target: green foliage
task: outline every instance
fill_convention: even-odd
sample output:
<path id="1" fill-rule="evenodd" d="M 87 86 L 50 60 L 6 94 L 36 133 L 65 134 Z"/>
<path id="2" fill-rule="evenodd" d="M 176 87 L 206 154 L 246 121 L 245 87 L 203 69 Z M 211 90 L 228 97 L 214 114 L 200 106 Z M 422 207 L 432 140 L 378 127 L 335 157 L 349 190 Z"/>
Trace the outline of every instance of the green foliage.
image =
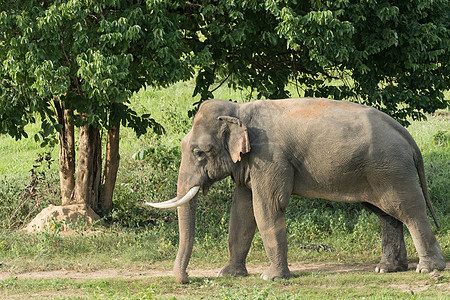
<path id="1" fill-rule="evenodd" d="M 14 217 L 16 209 L 19 213 L 21 211 L 17 209 L 17 205 L 18 199 L 20 199 L 23 192 L 23 187 L 24 183 L 21 184 L 20 182 L 7 180 L 0 180 L 0 187 L 1 185 L 0 194 L 0 224 L 2 229 L 14 227 L 12 226 L 16 221 Z M 21 214 L 19 216 L 20 224 L 27 213 Z"/>
<path id="2" fill-rule="evenodd" d="M 140 1 L 118 0 L 86 1 L 48 1 L 40 2 L 28 1 L 1 1 L 0 24 L 0 132 L 19 138 L 28 136 L 23 127 L 28 123 L 36 121 L 34 113 L 39 113 L 42 120 L 41 139 L 45 139 L 54 129 L 60 130 L 55 118 L 52 103 L 55 98 L 65 101 L 68 107 L 76 112 L 74 122 L 78 124 L 93 124 L 99 127 L 120 121 L 142 135 L 149 126 L 162 131 L 148 114 L 139 116 L 130 107 L 129 96 L 144 85 L 167 86 L 171 83 L 196 76 L 194 95 L 200 95 L 200 101 L 212 97 L 219 87 L 226 82 L 231 88 L 242 89 L 251 88 L 249 98 L 254 98 L 253 90 L 258 98 L 283 98 L 290 95 L 289 84 L 295 82 L 299 95 L 348 99 L 375 106 L 406 124 L 408 115 L 415 119 L 424 118 L 423 114 L 448 106 L 442 91 L 450 88 L 450 43 L 449 16 L 450 4 L 447 0 L 433 1 L 349 1 L 195 1 Z"/>
<path id="3" fill-rule="evenodd" d="M 194 14 L 189 17 L 197 33 L 190 33 L 190 46 L 193 52 L 191 61 L 200 66 L 193 95 L 200 94 L 202 99 L 212 98 L 214 90 L 226 81 L 234 88 L 248 87 L 253 91 L 257 91 L 257 98 L 283 98 L 290 95 L 288 87 L 290 82 L 295 82 L 297 89 L 302 89 L 301 94 L 308 96 L 348 99 L 370 105 L 386 112 L 405 124 L 409 122 L 406 118 L 420 119 L 424 117 L 423 113 L 431 112 L 447 106 L 443 92 L 450 88 L 450 41 L 449 18 L 450 3 L 446 1 L 397 1 L 393 3 L 387 0 L 379 1 L 228 1 L 224 0 L 213 2 L 189 2 L 184 9 L 198 11 L 202 18 Z"/>
<path id="4" fill-rule="evenodd" d="M 157 1 L 144 4 L 139 1 L 115 0 L 91 1 L 49 1 L 39 2 L 29 0 L 20 2 L 12 1 L 1 1 L 0 22 L 0 75 L 0 133 L 8 133 L 17 139 L 27 136 L 24 125 L 35 122 L 35 112 L 40 115 L 42 122 L 41 131 L 36 138 L 45 140 L 55 130 L 60 131 L 60 125 L 56 122 L 53 100 L 61 100 L 65 102 L 66 108 L 75 111 L 73 122 L 77 125 L 91 124 L 97 127 L 107 127 L 118 122 L 133 128 L 138 135 L 144 134 L 149 126 L 158 131 L 162 128 L 147 114 L 139 116 L 130 108 L 128 99 L 132 92 L 139 90 L 144 83 L 160 85 L 165 85 L 190 76 L 192 72 L 181 59 L 182 37 L 176 26 L 178 16 L 165 14 L 169 8 L 173 9 L 176 5 Z"/>
<path id="5" fill-rule="evenodd" d="M 435 134 L 433 136 L 433 142 L 437 145 L 445 145 L 449 143 L 450 139 L 450 134 L 445 130 L 440 130 Z"/>
<path id="6" fill-rule="evenodd" d="M 62 221 L 57 221 L 52 217 L 48 225 L 45 223 L 43 230 L 36 233 L 36 236 L 38 240 L 37 246 L 39 254 L 43 254 L 54 251 L 59 245 L 62 241 L 60 234 L 64 224 Z"/>
<path id="7" fill-rule="evenodd" d="M 377 218 L 366 211 L 361 204 L 356 204 L 338 203 L 321 200 L 305 199 L 297 197 L 292 197 L 288 210 L 286 212 L 286 218 L 289 240 L 292 244 L 304 247 L 314 243 L 328 241 L 328 237 L 335 236 L 333 237 L 345 236 L 352 239 L 356 238 L 360 244 L 364 241 L 366 246 L 373 245 L 374 237 L 380 235 L 381 229 Z M 334 243 L 327 246 L 333 247 Z"/>
<path id="8" fill-rule="evenodd" d="M 450 208 L 448 204 L 448 199 L 450 199 L 450 190 L 448 186 L 447 178 L 450 178 L 450 170 L 449 166 L 450 156 L 450 145 L 447 134 L 450 130 L 450 117 L 448 112 L 444 111 L 432 117 L 428 122 L 417 123 L 408 128 L 418 144 L 424 157 L 424 163 L 430 197 L 439 219 L 443 223 L 447 225 L 442 225 L 440 231 L 445 233 L 449 221 Z"/>
<path id="9" fill-rule="evenodd" d="M 173 212 L 161 210 L 159 211 L 152 210 L 143 205 L 144 201 L 149 201 L 155 199 L 173 198 L 176 193 L 176 187 L 178 167 L 180 162 L 180 154 L 178 148 L 168 148 L 161 146 L 144 150 L 136 153 L 147 153 L 147 155 L 139 160 L 128 161 L 124 163 L 122 168 L 127 171 L 125 176 L 121 178 L 121 182 L 116 188 L 117 195 L 114 199 L 113 208 L 109 214 L 108 220 L 122 226 L 134 227 L 151 224 L 156 225 L 162 222 L 173 222 L 175 215 Z M 172 195 L 165 192 L 170 191 Z"/>
<path id="10" fill-rule="evenodd" d="M 52 172 L 53 159 L 49 151 L 44 153 L 39 153 L 37 157 L 34 161 L 29 172 L 30 176 L 27 182 L 8 179 L 0 180 L 1 187 L 0 192 L 0 228 L 5 228 L 10 229 L 20 227 L 31 221 L 34 216 L 43 208 L 50 204 L 57 204 L 60 200 L 60 195 L 58 187 L 58 180 Z"/>

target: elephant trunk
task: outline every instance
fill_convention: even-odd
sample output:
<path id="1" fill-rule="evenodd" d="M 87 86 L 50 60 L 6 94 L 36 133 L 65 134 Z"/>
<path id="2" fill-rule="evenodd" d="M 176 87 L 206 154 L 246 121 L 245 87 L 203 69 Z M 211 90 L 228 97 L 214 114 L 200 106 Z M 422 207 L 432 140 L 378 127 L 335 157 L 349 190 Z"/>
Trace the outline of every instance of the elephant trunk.
<path id="1" fill-rule="evenodd" d="M 190 259 L 193 247 L 195 235 L 195 223 L 196 211 L 197 195 L 195 195 L 189 202 L 181 206 L 177 206 L 178 213 L 179 235 L 179 246 L 176 258 L 174 265 L 174 274 L 178 282 L 184 283 L 188 283 L 189 281 L 186 271 L 186 269 Z M 178 194 L 181 198 L 190 187 L 184 188 L 179 185 L 178 188 Z"/>

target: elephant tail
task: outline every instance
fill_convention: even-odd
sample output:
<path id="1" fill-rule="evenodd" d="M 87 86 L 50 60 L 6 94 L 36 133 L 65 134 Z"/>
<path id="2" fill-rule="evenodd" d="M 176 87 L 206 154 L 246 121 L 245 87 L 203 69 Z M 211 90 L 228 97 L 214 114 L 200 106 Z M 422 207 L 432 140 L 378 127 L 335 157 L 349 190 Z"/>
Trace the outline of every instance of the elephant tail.
<path id="1" fill-rule="evenodd" d="M 418 146 L 415 152 L 414 158 L 416 169 L 418 173 L 419 179 L 424 197 L 426 202 L 426 204 L 433 218 L 437 228 L 440 228 L 440 224 L 433 208 L 430 200 L 426 178 L 424 167 L 423 157 L 422 156 L 419 149 L 418 150 Z"/>

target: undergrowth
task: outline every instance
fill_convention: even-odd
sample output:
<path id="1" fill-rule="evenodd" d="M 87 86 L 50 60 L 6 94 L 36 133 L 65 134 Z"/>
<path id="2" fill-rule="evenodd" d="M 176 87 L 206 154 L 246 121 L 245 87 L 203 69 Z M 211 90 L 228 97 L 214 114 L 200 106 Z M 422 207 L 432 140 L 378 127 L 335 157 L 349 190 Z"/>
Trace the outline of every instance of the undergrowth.
<path id="1" fill-rule="evenodd" d="M 139 265 L 168 261 L 170 265 L 177 251 L 178 237 L 176 210 L 156 210 L 144 205 L 144 201 L 161 201 L 173 198 L 176 194 L 177 175 L 181 157 L 179 145 L 182 138 L 190 129 L 191 121 L 186 112 L 192 108 L 190 93 L 191 83 L 181 83 L 163 90 L 144 90 L 134 95 L 135 109 L 141 112 L 152 112 L 152 117 L 164 126 L 167 135 L 160 136 L 149 133 L 137 139 L 130 129 L 123 128 L 121 135 L 121 162 L 113 202 L 113 208 L 103 220 L 103 225 L 93 229 L 89 234 L 81 231 L 68 235 L 57 232 L 38 235 L 26 235 L 18 230 L 47 205 L 59 203 L 57 168 L 54 161 L 58 158 L 55 149 L 44 149 L 39 152 L 26 141 L 28 146 L 23 150 L 33 154 L 19 154 L 26 159 L 15 173 L 0 174 L 0 262 L 5 260 L 3 267 L 16 268 L 89 268 L 88 264 L 100 266 Z M 381 229 L 377 218 L 357 204 L 346 204 L 292 197 L 286 215 L 290 259 L 300 260 L 343 261 L 364 261 L 377 262 L 381 254 Z M 450 174 L 449 115 L 447 110 L 429 117 L 429 121 L 415 122 L 408 128 L 422 150 L 432 202 L 441 224 L 441 229 L 433 228 L 448 260 L 450 260 L 450 214 L 448 202 L 450 198 L 449 183 Z M 231 179 L 227 178 L 213 186 L 208 195 L 199 197 L 197 211 L 196 241 L 192 260 L 194 264 L 211 263 L 221 265 L 227 260 L 227 238 L 229 214 L 234 185 Z M 249 256 L 249 262 L 267 261 L 260 235 L 256 233 Z M 14 145 L 24 141 L 12 142 L 1 136 L 2 142 L 10 143 L 10 147 L 0 148 L 2 156 L 12 156 L 11 162 L 16 163 Z M 226 89 L 216 96 L 223 99 L 238 99 L 242 95 Z M 417 259 L 411 238 L 406 232 L 406 244 L 411 259 Z M 0 165 L 1 170 L 15 170 L 8 166 Z"/>

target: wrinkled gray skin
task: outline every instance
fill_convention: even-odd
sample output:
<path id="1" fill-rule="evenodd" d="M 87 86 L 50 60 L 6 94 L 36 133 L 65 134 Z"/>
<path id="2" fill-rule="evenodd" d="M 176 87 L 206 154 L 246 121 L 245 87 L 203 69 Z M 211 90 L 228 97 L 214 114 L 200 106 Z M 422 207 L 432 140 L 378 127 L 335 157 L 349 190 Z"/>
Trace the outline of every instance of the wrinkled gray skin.
<path id="1" fill-rule="evenodd" d="M 319 198 L 342 202 L 362 202 L 379 216 L 382 226 L 382 258 L 375 270 L 380 273 L 407 270 L 407 262 L 402 223 L 409 229 L 420 258 L 416 271 L 421 272 L 445 269 L 445 262 L 441 249 L 432 231 L 426 215 L 426 200 L 428 196 L 421 153 L 411 136 L 400 124 L 385 114 L 372 108 L 353 103 L 333 100 L 305 98 L 269 101 L 258 101 L 242 104 L 218 100 L 210 100 L 203 103 L 194 119 L 191 130 L 182 141 L 182 159 L 179 172 L 177 197 L 182 198 L 193 186 L 200 186 L 206 194 L 211 184 L 231 175 L 237 185 L 232 202 L 229 231 L 229 261 L 218 275 L 247 275 L 245 262 L 256 228 L 260 231 L 271 266 L 260 276 L 267 280 L 290 277 L 287 261 L 287 245 L 285 213 L 291 194 L 312 198 Z M 189 281 L 186 271 L 193 247 L 195 224 L 196 196 L 189 203 L 178 207 L 180 239 L 174 270 L 177 281 L 185 283 Z M 420 185 L 416 178 L 419 173 Z"/>

